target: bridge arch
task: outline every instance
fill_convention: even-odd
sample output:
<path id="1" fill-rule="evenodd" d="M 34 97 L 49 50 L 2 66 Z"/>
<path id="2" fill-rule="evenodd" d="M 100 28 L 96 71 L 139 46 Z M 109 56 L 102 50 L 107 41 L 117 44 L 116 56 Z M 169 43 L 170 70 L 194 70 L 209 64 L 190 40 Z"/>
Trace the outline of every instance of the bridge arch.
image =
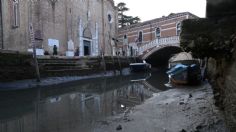
<path id="1" fill-rule="evenodd" d="M 157 46 L 154 48 L 150 50 L 147 50 L 146 53 L 144 53 L 142 57 L 141 56 L 142 60 L 145 60 L 154 54 L 156 53 L 154 52 L 157 52 L 166 48 L 171 49 L 180 49 L 181 52 L 183 50 L 177 45 L 160 45 L 162 46 Z"/>
<path id="2" fill-rule="evenodd" d="M 147 61 L 148 63 L 152 64 L 153 67 L 166 66 L 167 66 L 168 62 L 169 59 L 175 54 L 182 52 L 182 49 L 178 46 L 177 46 L 169 45 L 171 46 L 167 46 L 157 47 L 153 49 L 147 53 L 142 57 L 142 59 Z"/>
<path id="3" fill-rule="evenodd" d="M 156 62 L 161 62 L 163 64 L 168 64 L 168 61 L 170 57 L 174 54 L 181 52 L 182 52 L 182 50 L 180 46 L 179 36 L 169 36 L 171 37 L 158 38 L 146 44 L 142 45 L 138 47 L 138 51 L 139 57 L 143 60 L 145 60 L 154 66 L 158 63 Z"/>

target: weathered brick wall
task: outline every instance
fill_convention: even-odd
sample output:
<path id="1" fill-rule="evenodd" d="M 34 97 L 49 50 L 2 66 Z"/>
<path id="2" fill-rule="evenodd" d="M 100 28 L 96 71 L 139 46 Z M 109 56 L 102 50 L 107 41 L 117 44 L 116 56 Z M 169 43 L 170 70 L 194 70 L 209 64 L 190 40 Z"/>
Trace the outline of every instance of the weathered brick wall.
<path id="1" fill-rule="evenodd" d="M 123 36 L 126 34 L 128 38 L 128 42 L 131 43 L 135 42 L 138 37 L 138 34 L 141 30 L 143 33 L 143 41 L 145 42 L 149 42 L 155 39 L 156 39 L 156 34 L 155 32 L 157 27 L 159 27 L 161 32 L 161 37 L 165 37 L 176 36 L 176 27 L 177 23 L 181 22 L 186 19 L 191 19 L 196 18 L 198 17 L 190 13 L 177 13 L 164 17 L 155 19 L 141 23 L 133 25 L 119 29 L 118 34 L 118 36 L 122 43 L 123 39 Z"/>
<path id="2" fill-rule="evenodd" d="M 208 71 L 209 80 L 212 85 L 214 92 L 215 97 L 216 105 L 222 108 L 224 112 L 225 117 L 227 124 L 232 132 L 236 130 L 236 61 L 236 54 L 235 50 L 236 46 L 236 0 L 207 0 L 207 17 L 210 19 L 206 19 L 198 21 L 185 21 L 183 24 L 183 31 L 181 35 L 181 44 L 185 50 L 194 50 L 196 56 L 204 57 L 208 57 Z M 203 44 L 199 44 L 200 41 Z"/>
<path id="3" fill-rule="evenodd" d="M 231 16 L 233 17 L 229 17 L 218 19 L 209 19 L 189 20 L 185 20 L 182 26 L 183 29 L 181 35 L 181 46 L 187 51 L 191 51 L 194 56 L 202 58 L 207 57 L 208 59 L 208 70 L 207 70 L 209 82 L 210 82 L 213 88 L 215 96 L 216 105 L 223 109 L 224 111 L 226 121 L 231 130 L 234 131 L 236 130 L 236 75 L 236 61 L 235 63 L 236 55 L 235 49 L 236 47 L 236 16 Z"/>
<path id="4" fill-rule="evenodd" d="M 210 83 L 211 83 L 214 90 L 216 105 L 220 107 L 224 111 L 225 117 L 227 124 L 231 130 L 231 131 L 235 131 L 236 129 L 236 69 L 236 65 L 235 61 L 236 57 L 236 53 L 233 55 L 230 62 L 224 59 L 218 60 L 213 59 L 209 59 L 208 68 L 209 75 L 210 79 Z M 236 37 L 234 37 L 234 49 L 236 46 Z"/>
<path id="5" fill-rule="evenodd" d="M 13 27 L 12 12 L 13 12 L 12 7 L 12 0 L 1 0 L 2 4 L 2 8 L 3 12 L 0 13 L 2 13 L 3 25 L 4 29 L 3 33 L 4 35 L 3 39 L 4 43 L 4 49 L 7 50 L 15 50 L 19 51 L 26 52 L 28 47 L 29 41 L 28 27 L 29 23 L 29 17 L 28 19 L 29 13 L 29 4 L 28 0 L 21 0 L 19 6 L 19 13 L 20 11 L 19 18 L 19 27 L 15 28 Z"/>
<path id="6" fill-rule="evenodd" d="M 12 28 L 12 10 L 12 0 L 2 0 L 3 13 L 4 41 L 4 49 L 7 50 L 26 51 L 31 48 L 29 36 L 29 21 L 33 23 L 35 34 L 40 40 L 37 40 L 37 47 L 43 49 L 52 53 L 52 48 L 48 44 L 48 39 L 54 39 L 59 40 L 59 45 L 58 49 L 60 55 L 65 55 L 65 53 L 68 49 L 68 41 L 72 40 L 75 48 L 79 47 L 81 43 L 80 37 L 84 35 L 80 31 L 80 23 L 83 31 L 87 27 L 92 35 L 91 41 L 93 46 L 96 38 L 98 42 L 98 49 L 100 50 L 103 44 L 106 48 L 106 53 L 111 56 L 110 38 L 116 36 L 117 18 L 117 11 L 112 0 L 73 0 L 59 0 L 54 3 L 50 0 L 22 0 L 19 2 L 20 24 L 19 28 Z M 109 12 L 111 14 L 114 22 L 112 24 L 110 28 L 107 16 Z M 98 32 L 98 36 L 96 36 L 96 25 L 97 25 Z M 102 11 L 104 11 L 104 16 L 102 16 Z M 102 5 L 102 1 L 104 1 L 104 5 Z"/>
<path id="7" fill-rule="evenodd" d="M 225 98 L 223 101 L 224 105 L 225 113 L 227 122 L 232 131 L 235 131 L 236 129 L 236 64 L 235 60 L 236 58 L 236 54 L 234 54 L 234 62 L 230 65 L 226 75 L 223 79 L 225 79 L 224 82 L 220 82 L 224 84 L 223 85 L 222 90 L 224 90 Z M 217 79 L 220 81 L 223 81 L 219 79 Z M 236 44 L 236 41 L 235 42 Z"/>

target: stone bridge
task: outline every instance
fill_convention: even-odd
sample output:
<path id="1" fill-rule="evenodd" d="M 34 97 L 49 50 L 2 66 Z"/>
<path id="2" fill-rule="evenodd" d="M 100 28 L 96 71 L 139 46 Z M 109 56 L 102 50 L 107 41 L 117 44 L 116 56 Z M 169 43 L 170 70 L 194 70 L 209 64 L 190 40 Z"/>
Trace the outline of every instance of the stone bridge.
<path id="1" fill-rule="evenodd" d="M 157 52 L 162 49 L 168 47 L 175 47 L 180 48 L 180 45 L 179 36 L 172 36 L 170 37 L 162 38 L 158 38 L 144 45 L 141 45 L 138 50 L 138 54 L 141 59 L 144 60 L 151 56 L 152 55 L 156 52 Z"/>

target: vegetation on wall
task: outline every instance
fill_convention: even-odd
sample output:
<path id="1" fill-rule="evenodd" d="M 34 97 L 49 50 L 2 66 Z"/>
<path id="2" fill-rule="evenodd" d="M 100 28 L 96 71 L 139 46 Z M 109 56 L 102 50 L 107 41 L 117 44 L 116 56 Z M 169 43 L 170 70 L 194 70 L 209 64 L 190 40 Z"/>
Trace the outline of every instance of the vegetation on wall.
<path id="1" fill-rule="evenodd" d="M 212 86 L 214 94 L 215 102 L 216 106 L 224 110 L 225 117 L 227 124 L 231 130 L 236 130 L 235 126 L 236 122 L 235 119 L 235 115 L 236 109 L 231 106 L 235 106 L 235 94 L 235 68 L 236 52 L 234 52 L 236 47 L 236 15 L 231 17 L 226 17 L 219 19 L 215 18 L 205 19 L 187 20 L 183 21 L 182 26 L 182 32 L 180 36 L 180 42 L 182 47 L 185 51 L 192 52 L 193 56 L 197 58 L 207 58 L 207 74 L 209 81 Z"/>
<path id="2" fill-rule="evenodd" d="M 183 21 L 182 25 L 181 40 L 181 46 L 184 50 L 188 52 L 192 52 L 193 56 L 197 58 L 205 58 L 205 57 L 209 58 L 211 57 L 215 59 L 225 58 L 229 58 L 231 57 L 234 50 L 234 42 L 236 38 L 234 34 L 236 30 L 236 26 L 233 26 L 231 23 L 229 28 L 227 21 L 221 20 L 221 21 L 205 19 L 196 19 L 194 20 L 187 20 Z M 236 23 L 236 19 L 232 19 L 235 20 Z"/>

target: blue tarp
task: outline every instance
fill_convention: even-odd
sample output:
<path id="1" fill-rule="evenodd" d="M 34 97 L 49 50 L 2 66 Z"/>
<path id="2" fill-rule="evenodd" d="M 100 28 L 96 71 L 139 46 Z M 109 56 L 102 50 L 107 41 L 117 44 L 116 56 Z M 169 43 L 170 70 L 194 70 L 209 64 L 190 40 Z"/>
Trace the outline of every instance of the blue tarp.
<path id="1" fill-rule="evenodd" d="M 175 75 L 182 72 L 187 70 L 188 66 L 181 64 L 177 64 L 177 65 L 166 72 L 168 75 Z"/>

